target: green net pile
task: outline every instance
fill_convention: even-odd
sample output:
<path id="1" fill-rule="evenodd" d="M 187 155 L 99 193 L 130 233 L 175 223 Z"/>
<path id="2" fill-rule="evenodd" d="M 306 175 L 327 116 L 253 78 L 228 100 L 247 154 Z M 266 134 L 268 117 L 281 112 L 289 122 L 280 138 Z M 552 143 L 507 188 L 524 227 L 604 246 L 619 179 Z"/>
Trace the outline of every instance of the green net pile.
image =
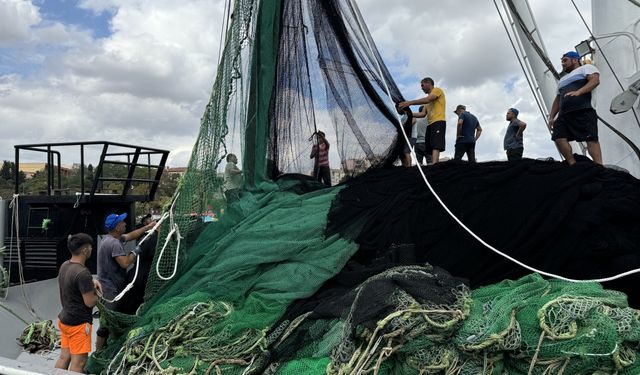
<path id="1" fill-rule="evenodd" d="M 337 273 L 356 250 L 356 246 L 336 236 L 325 238 L 324 234 L 327 212 L 338 188 L 307 193 L 303 196 L 284 190 L 245 196 L 241 202 L 228 209 L 224 220 L 204 227 L 186 255 L 178 278 L 147 302 L 148 309 L 138 318 L 102 310 L 115 335 L 121 337 L 104 351 L 94 356 L 94 361 L 105 367 L 111 361 L 110 373 L 119 367 L 125 373 L 131 373 L 131 368 L 136 368 L 137 373 L 148 373 L 150 365 L 189 367 L 195 366 L 196 359 L 204 367 L 217 360 L 232 360 L 248 359 L 255 350 L 267 347 L 266 332 L 292 301 L 310 296 L 325 281 Z M 127 325 L 136 327 L 125 333 Z M 287 189 L 284 183 L 277 186 Z M 246 217 L 242 212 L 251 212 Z"/>
<path id="2" fill-rule="evenodd" d="M 316 297 L 319 290 L 343 270 L 360 245 L 337 234 L 326 236 L 327 215 L 337 194 L 349 184 L 328 188 L 303 178 L 270 178 L 273 161 L 268 156 L 281 146 L 270 142 L 270 132 L 278 133 L 276 139 L 306 139 L 308 133 L 291 129 L 302 120 L 282 105 L 274 110 L 273 97 L 280 54 L 277 47 L 282 30 L 297 34 L 290 38 L 320 49 L 329 33 L 304 31 L 327 26 L 323 22 L 335 22 L 333 10 L 352 2 L 320 1 L 278 1 L 236 0 L 211 97 L 204 113 L 188 167 L 163 224 L 143 306 L 135 317 L 101 309 L 101 320 L 113 333 L 107 347 L 91 356 L 89 368 L 93 373 L 136 374 L 517 374 L 639 374 L 638 347 L 640 331 L 639 312 L 628 307 L 624 294 L 603 290 L 600 285 L 547 281 L 536 275 L 472 290 L 450 275 L 429 265 L 388 266 L 343 294 L 292 317 L 288 310 L 294 302 Z M 366 124 L 372 128 L 357 133 L 349 145 L 346 128 L 335 128 L 335 133 L 344 134 L 338 151 L 353 156 L 359 143 L 371 158 L 350 166 L 348 157 L 340 155 L 345 175 L 352 175 L 385 158 L 381 151 L 389 134 L 377 134 L 380 139 L 367 139 L 377 124 L 366 117 L 382 107 L 377 103 L 357 103 L 357 86 L 348 82 L 356 77 L 380 84 L 373 66 L 353 73 L 347 63 L 359 61 L 361 54 L 354 53 L 342 62 L 337 52 L 327 48 L 334 55 L 311 58 L 307 50 L 292 50 L 293 69 L 308 72 L 318 63 L 325 74 L 347 77 L 343 88 L 331 80 L 325 91 L 313 95 L 332 97 L 327 103 L 308 102 L 291 92 L 302 81 L 278 81 L 277 97 L 334 119 L 335 124 Z M 244 183 L 241 200 L 226 206 L 221 168 L 230 149 L 237 153 L 242 164 Z M 281 149 L 280 160 L 296 166 L 308 163 L 309 145 L 299 144 Z M 225 208 L 218 222 L 205 223 L 199 218 L 210 206 Z M 300 26 L 282 15 L 281 11 L 300 14 Z M 355 34 L 365 31 L 345 22 L 343 33 Z M 322 10 L 329 15 L 326 19 L 313 19 L 313 14 Z M 268 117 L 276 112 L 289 121 L 275 121 Z M 288 172 L 309 173 L 308 165 Z M 311 85 L 298 91 L 311 95 Z"/>
<path id="3" fill-rule="evenodd" d="M 640 341 L 640 313 L 627 306 L 625 296 L 618 292 L 606 290 L 596 283 L 579 284 L 545 279 L 534 275 L 481 288 L 471 291 L 462 283 L 451 282 L 447 276 L 434 272 L 432 267 L 407 266 L 391 268 L 359 285 L 352 303 L 339 319 L 323 319 L 308 312 L 290 321 L 274 324 L 293 300 L 314 294 L 309 285 L 317 286 L 332 273 L 321 260 L 313 267 L 305 266 L 307 262 L 281 249 L 286 259 L 268 265 L 246 264 L 246 269 L 229 274 L 240 265 L 231 262 L 222 267 L 211 266 L 208 256 L 196 270 L 203 281 L 188 280 L 177 287 L 180 294 L 158 303 L 139 319 L 138 324 L 112 346 L 112 360 L 106 366 L 106 373 L 189 373 L 346 374 L 637 374 L 640 369 L 637 346 Z M 327 244 L 326 260 L 339 266 L 348 259 L 349 246 L 335 239 Z M 211 283 L 221 286 L 207 293 L 198 292 L 202 285 Z M 432 291 L 417 297 L 412 288 Z M 292 248 L 308 245 L 292 240 L 288 244 Z M 399 276 L 408 282 L 402 284 L 389 282 Z M 375 290 L 385 289 L 385 293 L 372 300 Z M 222 281 L 226 276 L 234 280 L 230 285 Z M 388 294 L 385 284 L 394 286 Z"/>

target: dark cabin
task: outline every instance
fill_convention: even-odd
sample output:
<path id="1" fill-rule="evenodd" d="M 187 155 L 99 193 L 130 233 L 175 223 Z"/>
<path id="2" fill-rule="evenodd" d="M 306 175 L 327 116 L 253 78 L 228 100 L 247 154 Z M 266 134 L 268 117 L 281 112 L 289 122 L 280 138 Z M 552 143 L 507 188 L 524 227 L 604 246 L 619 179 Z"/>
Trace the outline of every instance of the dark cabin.
<path id="1" fill-rule="evenodd" d="M 56 277 L 60 265 L 70 257 L 66 245 L 66 239 L 69 234 L 84 232 L 92 236 L 95 242 L 94 254 L 87 265 L 96 274 L 96 253 L 100 235 L 106 234 L 103 226 L 104 218 L 111 213 L 127 213 L 127 227 L 132 230 L 135 226 L 135 203 L 153 201 L 169 152 L 165 150 L 111 142 L 96 141 L 88 142 L 15 145 L 16 183 L 17 209 L 6 206 L 4 241 L 5 249 L 3 262 L 5 269 L 10 270 L 12 284 L 20 281 L 19 265 L 22 265 L 22 278 L 28 282 Z M 28 154 L 30 160 L 34 160 L 34 153 L 45 160 L 43 173 L 46 178 L 46 190 L 26 191 L 26 184 L 19 181 L 20 161 Z M 71 185 L 63 173 L 62 154 L 72 156 L 77 180 Z"/>

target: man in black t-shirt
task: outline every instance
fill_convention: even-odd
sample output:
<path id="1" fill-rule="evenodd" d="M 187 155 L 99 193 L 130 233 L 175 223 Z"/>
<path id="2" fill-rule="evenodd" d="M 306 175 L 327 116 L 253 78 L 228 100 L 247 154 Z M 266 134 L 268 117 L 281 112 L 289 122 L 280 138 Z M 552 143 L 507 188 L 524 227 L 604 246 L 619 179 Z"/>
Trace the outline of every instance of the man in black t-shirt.
<path id="1" fill-rule="evenodd" d="M 93 240 L 89 235 L 82 233 L 69 236 L 67 243 L 68 248 L 72 255 L 70 260 L 63 263 L 59 271 L 58 279 L 62 309 L 58 316 L 58 324 L 61 334 L 61 353 L 54 367 L 77 372 L 83 372 L 89 352 L 91 352 L 92 310 L 97 303 L 101 292 L 101 284 L 93 278 L 89 270 L 85 265 L 86 261 L 90 258 L 93 247 Z"/>

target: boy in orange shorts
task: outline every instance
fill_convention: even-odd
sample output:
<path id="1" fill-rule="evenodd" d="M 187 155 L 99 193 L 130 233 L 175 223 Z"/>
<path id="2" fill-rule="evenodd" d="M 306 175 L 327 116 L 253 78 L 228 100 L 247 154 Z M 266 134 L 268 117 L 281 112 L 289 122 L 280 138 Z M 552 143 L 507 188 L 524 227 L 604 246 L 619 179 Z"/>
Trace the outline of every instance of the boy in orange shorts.
<path id="1" fill-rule="evenodd" d="M 72 255 L 70 259 L 61 265 L 58 277 L 62 310 L 58 316 L 58 324 L 61 334 L 61 354 L 54 367 L 77 372 L 83 372 L 88 356 L 91 351 L 92 309 L 97 304 L 101 290 L 100 283 L 94 279 L 85 264 L 91 255 L 93 247 L 93 239 L 84 232 L 69 236 L 67 243 L 68 248 Z"/>

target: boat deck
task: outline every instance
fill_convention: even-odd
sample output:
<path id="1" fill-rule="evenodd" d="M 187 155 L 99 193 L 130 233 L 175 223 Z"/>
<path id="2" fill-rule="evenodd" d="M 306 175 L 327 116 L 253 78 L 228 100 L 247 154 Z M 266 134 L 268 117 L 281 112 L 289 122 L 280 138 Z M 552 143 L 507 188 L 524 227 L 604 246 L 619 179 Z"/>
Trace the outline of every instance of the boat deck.
<path id="1" fill-rule="evenodd" d="M 25 284 L 24 286 L 13 286 L 9 288 L 7 298 L 0 301 L 0 374 L 20 374 L 24 375 L 33 374 L 76 374 L 76 373 L 53 368 L 59 355 L 59 348 L 46 352 L 33 354 L 23 351 L 17 340 L 26 326 L 25 321 L 29 323 L 44 320 L 51 320 L 55 323 L 57 319 L 57 315 L 61 309 L 57 278 Z M 92 347 L 95 342 L 95 328 L 93 334 Z M 98 320 L 94 319 L 94 327 L 97 327 Z"/>

